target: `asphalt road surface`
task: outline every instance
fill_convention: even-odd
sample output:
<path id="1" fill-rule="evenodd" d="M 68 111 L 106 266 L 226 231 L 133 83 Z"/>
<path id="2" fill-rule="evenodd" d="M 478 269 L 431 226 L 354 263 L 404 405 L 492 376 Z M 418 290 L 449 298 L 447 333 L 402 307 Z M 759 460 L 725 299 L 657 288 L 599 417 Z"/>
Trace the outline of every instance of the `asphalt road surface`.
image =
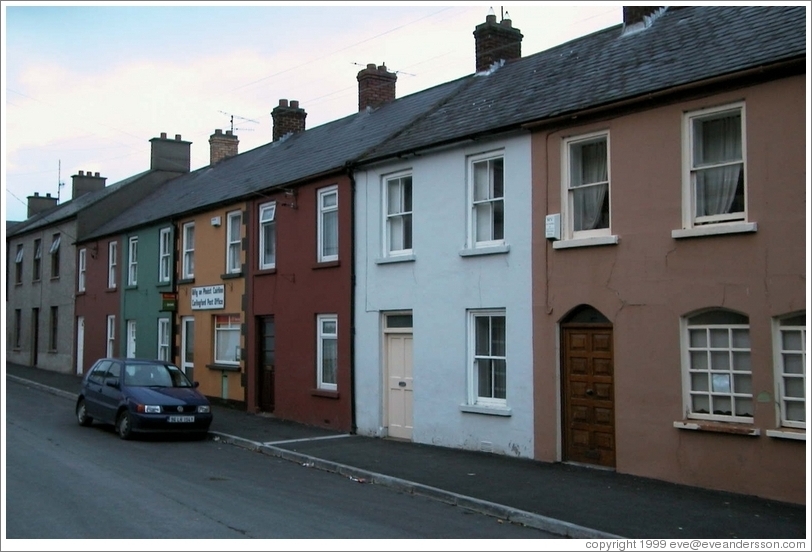
<path id="1" fill-rule="evenodd" d="M 72 401 L 6 379 L 6 424 L 5 519 L 6 539 L 544 539 L 558 537 L 418 496 L 399 493 L 389 488 L 353 481 L 348 478 L 214 441 L 155 436 L 122 442 L 109 426 L 80 427 L 75 420 Z"/>

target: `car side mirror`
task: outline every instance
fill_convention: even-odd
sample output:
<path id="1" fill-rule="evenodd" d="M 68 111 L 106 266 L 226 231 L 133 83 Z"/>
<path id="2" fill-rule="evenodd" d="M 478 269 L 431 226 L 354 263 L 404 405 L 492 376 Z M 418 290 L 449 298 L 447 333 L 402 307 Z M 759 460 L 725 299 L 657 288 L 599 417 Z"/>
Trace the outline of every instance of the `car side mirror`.
<path id="1" fill-rule="evenodd" d="M 199 387 L 199 383 L 198 381 L 194 381 L 192 385 L 193 388 L 195 388 Z"/>
<path id="2" fill-rule="evenodd" d="M 120 389 L 120 384 L 118 379 L 114 379 L 108 379 L 105 381 L 106 385 L 116 389 Z"/>

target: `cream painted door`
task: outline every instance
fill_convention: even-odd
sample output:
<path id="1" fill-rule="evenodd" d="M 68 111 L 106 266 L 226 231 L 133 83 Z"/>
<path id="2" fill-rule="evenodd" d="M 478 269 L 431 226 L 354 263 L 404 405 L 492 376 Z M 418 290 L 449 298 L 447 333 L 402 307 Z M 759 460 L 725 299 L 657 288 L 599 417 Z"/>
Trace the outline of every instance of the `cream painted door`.
<path id="1" fill-rule="evenodd" d="M 413 335 L 409 333 L 388 333 L 386 337 L 386 355 L 388 379 L 388 437 L 411 440 L 413 431 L 413 378 L 412 374 L 413 362 Z"/>

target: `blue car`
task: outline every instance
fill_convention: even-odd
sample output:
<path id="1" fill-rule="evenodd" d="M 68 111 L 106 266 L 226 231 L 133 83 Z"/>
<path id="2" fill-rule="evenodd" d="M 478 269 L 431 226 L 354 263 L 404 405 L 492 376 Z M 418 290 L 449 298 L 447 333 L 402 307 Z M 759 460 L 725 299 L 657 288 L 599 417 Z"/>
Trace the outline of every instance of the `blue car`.
<path id="1" fill-rule="evenodd" d="M 114 425 L 121 439 L 130 439 L 135 433 L 174 432 L 194 434 L 204 439 L 213 420 L 210 402 L 197 388 L 198 382 L 192 383 L 178 367 L 166 361 L 125 358 L 104 358 L 98 360 L 84 376 L 75 409 L 77 420 L 81 426 L 90 426 L 94 421 Z"/>

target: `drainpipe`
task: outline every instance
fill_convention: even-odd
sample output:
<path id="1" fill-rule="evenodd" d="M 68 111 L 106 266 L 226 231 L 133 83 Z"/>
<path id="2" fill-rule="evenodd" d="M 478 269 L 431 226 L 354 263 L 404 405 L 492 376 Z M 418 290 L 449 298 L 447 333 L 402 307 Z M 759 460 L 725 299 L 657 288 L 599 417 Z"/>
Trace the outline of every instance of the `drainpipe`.
<path id="1" fill-rule="evenodd" d="M 356 415 L 355 362 L 355 309 L 356 287 L 355 246 L 356 236 L 355 198 L 356 192 L 356 182 L 354 178 L 354 168 L 351 162 L 346 162 L 345 167 L 350 183 L 351 194 L 350 203 L 350 216 L 351 220 L 350 225 L 351 239 L 350 262 L 351 277 L 350 310 L 351 327 L 350 328 L 351 335 L 350 342 L 350 380 L 351 394 L 350 398 L 351 406 L 351 434 L 357 434 Z"/>

